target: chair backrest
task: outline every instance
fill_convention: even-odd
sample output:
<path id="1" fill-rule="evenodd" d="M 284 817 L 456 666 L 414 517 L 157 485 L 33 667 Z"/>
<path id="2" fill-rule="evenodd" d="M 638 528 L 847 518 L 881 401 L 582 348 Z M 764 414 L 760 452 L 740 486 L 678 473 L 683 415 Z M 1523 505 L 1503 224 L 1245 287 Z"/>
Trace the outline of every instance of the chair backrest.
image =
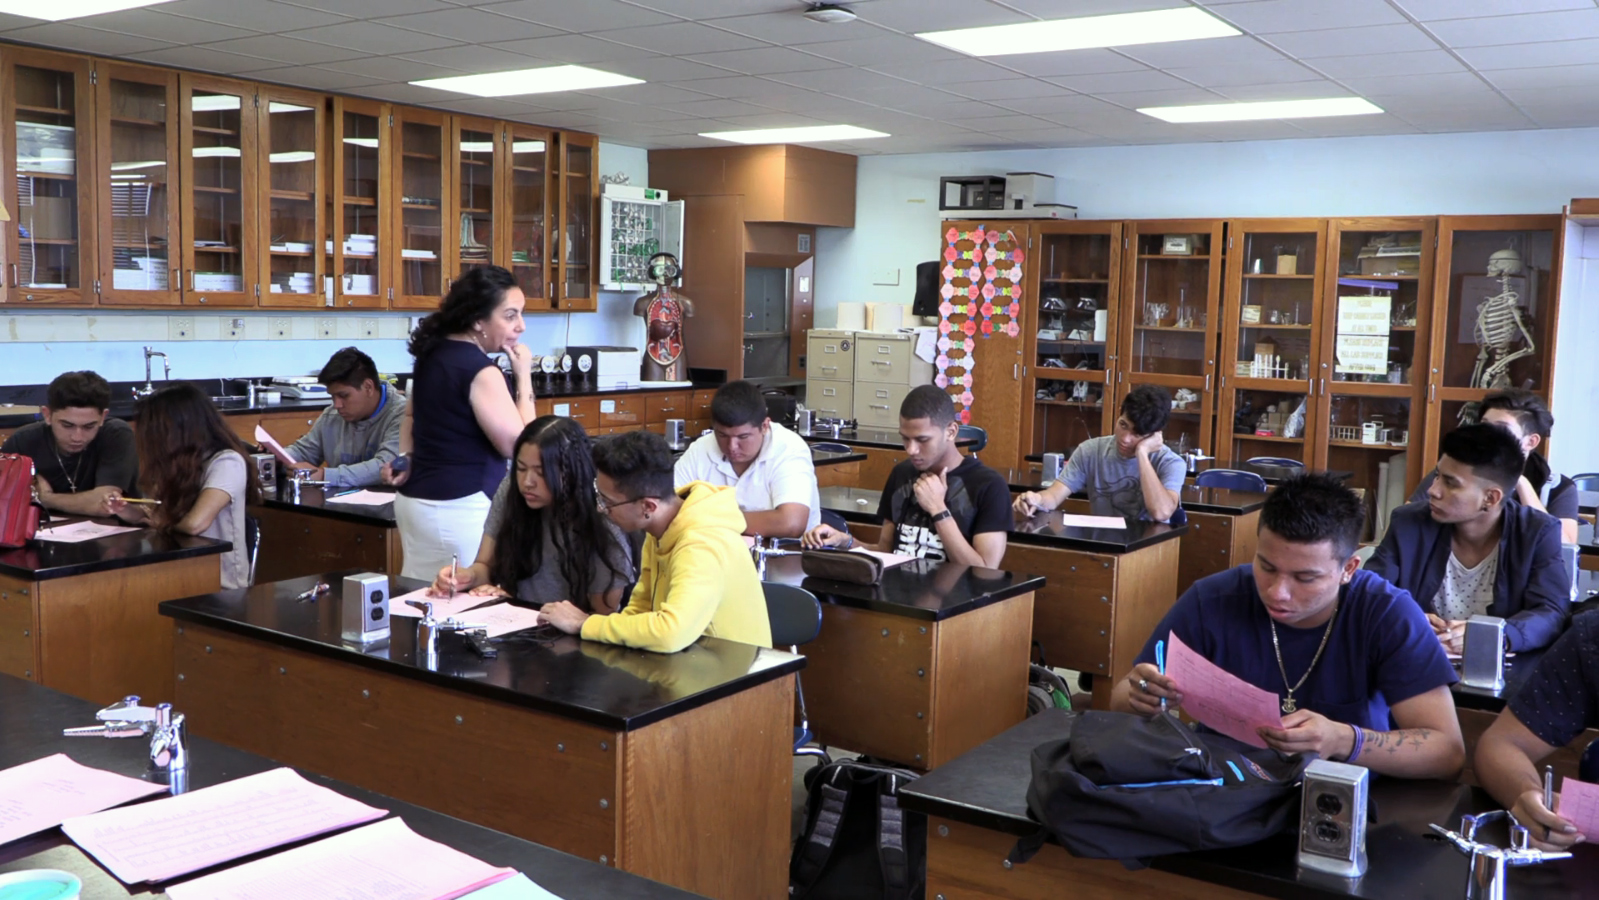
<path id="1" fill-rule="evenodd" d="M 1579 780 L 1591 783 L 1599 783 L 1599 738 L 1588 744 L 1579 761 Z"/>
<path id="2" fill-rule="evenodd" d="M 1583 491 L 1599 491 L 1599 473 L 1584 473 L 1572 476 L 1570 476 L 1577 489 Z"/>
<path id="3" fill-rule="evenodd" d="M 1289 458 L 1262 456 L 1248 459 L 1249 464 L 1274 467 L 1302 469 L 1306 466 L 1303 462 Z"/>
<path id="4" fill-rule="evenodd" d="M 812 449 L 825 452 L 832 452 L 845 453 L 849 452 L 851 448 L 847 445 L 841 443 L 825 442 L 815 442 L 811 444 Z"/>
<path id="5" fill-rule="evenodd" d="M 261 539 L 260 521 L 256 517 L 247 514 L 245 518 L 245 541 L 247 546 L 248 562 L 248 585 L 253 587 Z"/>
<path id="6" fill-rule="evenodd" d="M 848 532 L 848 523 L 839 511 L 828 509 L 822 509 L 820 512 L 820 523 L 825 524 L 841 532 Z"/>
<path id="7" fill-rule="evenodd" d="M 820 631 L 822 613 L 820 602 L 813 593 L 793 585 L 762 582 L 774 646 L 797 646 L 813 640 Z"/>
<path id="8" fill-rule="evenodd" d="M 971 446 L 971 452 L 974 457 L 986 447 L 988 436 L 986 429 L 978 426 L 967 424 L 960 424 L 958 428 L 957 439 L 974 439 L 976 443 Z"/>
<path id="9" fill-rule="evenodd" d="M 1220 488 L 1234 490 L 1258 492 L 1265 492 L 1267 488 L 1264 478 L 1254 472 L 1231 469 L 1208 469 L 1196 475 L 1195 482 L 1198 487 Z"/>

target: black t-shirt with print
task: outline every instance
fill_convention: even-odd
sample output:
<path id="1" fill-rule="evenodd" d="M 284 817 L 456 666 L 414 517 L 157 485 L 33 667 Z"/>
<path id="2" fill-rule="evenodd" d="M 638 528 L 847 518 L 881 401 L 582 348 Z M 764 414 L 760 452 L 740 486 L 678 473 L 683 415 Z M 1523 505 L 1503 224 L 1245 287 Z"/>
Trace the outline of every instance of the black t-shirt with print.
<path id="1" fill-rule="evenodd" d="M 970 542 L 976 534 L 1011 531 L 1014 523 L 1009 486 L 1003 476 L 974 458 L 966 456 L 962 463 L 948 473 L 945 503 L 962 535 Z M 886 483 L 879 505 L 879 515 L 893 522 L 896 532 L 891 550 L 897 553 L 938 560 L 947 559 L 943 545 L 929 514 L 919 506 L 914 495 L 914 485 L 920 474 L 907 459 L 896 465 Z"/>

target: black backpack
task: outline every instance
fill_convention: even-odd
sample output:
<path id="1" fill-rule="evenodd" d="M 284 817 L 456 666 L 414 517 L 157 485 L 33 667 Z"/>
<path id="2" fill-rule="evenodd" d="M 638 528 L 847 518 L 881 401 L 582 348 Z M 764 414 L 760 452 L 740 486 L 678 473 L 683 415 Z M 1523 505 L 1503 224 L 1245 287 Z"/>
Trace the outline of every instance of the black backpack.
<path id="1" fill-rule="evenodd" d="M 907 770 L 850 759 L 812 768 L 805 776 L 808 792 L 805 829 L 792 854 L 790 876 L 790 896 L 796 900 L 922 900 L 925 886 L 926 816 L 901 810 L 897 797 L 899 788 L 919 776 Z"/>
<path id="2" fill-rule="evenodd" d="M 1131 861 L 1166 854 L 1249 845 L 1290 829 L 1297 815 L 1305 757 L 1253 747 L 1218 733 L 1194 730 L 1169 713 L 1147 718 L 1132 714 L 1091 711 L 1076 716 L 1070 737 L 1037 746 L 1031 756 L 1032 778 L 1026 797 L 1030 814 L 1045 826 L 1040 834 L 1019 843 L 1011 859 L 1025 860 L 1050 836 L 1076 856 Z"/>

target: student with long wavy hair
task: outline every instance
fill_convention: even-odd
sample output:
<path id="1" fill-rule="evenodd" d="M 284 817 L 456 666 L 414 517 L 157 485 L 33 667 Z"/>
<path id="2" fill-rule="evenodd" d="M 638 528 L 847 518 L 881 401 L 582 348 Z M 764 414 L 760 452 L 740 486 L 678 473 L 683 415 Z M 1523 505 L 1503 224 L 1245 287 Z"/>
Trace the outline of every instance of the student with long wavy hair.
<path id="1" fill-rule="evenodd" d="M 456 559 L 470 558 L 481 540 L 492 497 L 504 479 L 517 435 L 537 416 L 531 378 L 532 353 L 518 340 L 525 328 L 522 315 L 526 299 L 509 271 L 496 265 L 472 268 L 453 282 L 437 311 L 423 319 L 410 338 L 409 349 L 415 360 L 413 386 L 400 431 L 400 452 L 410 467 L 402 472 L 392 462 L 382 468 L 382 480 L 400 488 L 394 507 L 405 560 L 402 575 L 423 580 Z M 507 353 L 517 386 L 514 395 L 488 353 Z"/>
<path id="2" fill-rule="evenodd" d="M 160 501 L 158 508 L 139 508 L 148 523 L 162 530 L 229 541 L 234 548 L 222 558 L 222 588 L 229 589 L 248 587 L 249 565 L 245 532 L 246 504 L 261 502 L 260 489 L 247 464 L 248 448 L 227 426 L 205 393 L 191 384 L 182 383 L 164 388 L 139 402 L 135 430 L 140 463 L 140 488 L 146 497 Z M 130 519 L 138 513 L 123 513 Z"/>
<path id="3" fill-rule="evenodd" d="M 587 612 L 607 614 L 617 611 L 623 591 L 634 577 L 627 540 L 621 530 L 598 511 L 593 488 L 595 477 L 589 438 L 581 425 L 568 418 L 546 415 L 535 420 L 515 439 L 513 472 L 502 481 L 494 498 L 474 564 L 455 568 L 453 585 L 451 566 L 441 568 L 432 589 L 439 594 L 469 589 L 482 595 L 514 594 L 517 600 L 541 603 L 567 599 Z"/>

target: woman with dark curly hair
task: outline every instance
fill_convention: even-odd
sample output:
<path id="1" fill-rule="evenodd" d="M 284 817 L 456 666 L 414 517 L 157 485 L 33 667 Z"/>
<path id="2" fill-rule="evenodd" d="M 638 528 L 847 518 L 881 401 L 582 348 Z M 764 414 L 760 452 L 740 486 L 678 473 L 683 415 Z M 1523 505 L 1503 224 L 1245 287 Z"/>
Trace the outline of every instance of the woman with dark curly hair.
<path id="1" fill-rule="evenodd" d="M 222 558 L 222 588 L 229 589 L 249 587 L 249 563 L 245 532 L 246 504 L 261 502 L 259 485 L 247 467 L 248 448 L 227 426 L 205 393 L 190 383 L 178 383 L 139 401 L 135 434 L 141 467 L 140 486 L 145 496 L 161 502 L 158 507 L 124 512 L 122 517 L 132 520 L 142 513 L 148 523 L 163 530 L 232 542 L 233 549 Z"/>
<path id="2" fill-rule="evenodd" d="M 514 594 L 517 600 L 540 603 L 568 599 L 588 612 L 608 614 L 617 610 L 624 588 L 634 580 L 629 549 L 623 532 L 598 511 L 593 486 L 595 479 L 589 439 L 581 425 L 568 418 L 544 415 L 525 428 L 515 441 L 513 470 L 496 492 L 475 562 L 462 568 L 442 567 L 432 587 L 438 595 L 466 589 L 482 595 Z"/>
<path id="3" fill-rule="evenodd" d="M 400 487 L 394 508 L 404 555 L 403 576 L 424 579 L 455 559 L 469 558 L 479 545 L 492 496 L 506 474 L 507 461 L 519 433 L 537 416 L 531 378 L 531 352 L 517 341 L 525 328 L 522 316 L 525 300 L 511 273 L 496 265 L 472 268 L 453 283 L 436 312 L 423 319 L 410 337 L 409 350 L 416 359 L 412 392 L 401 426 L 400 458 L 383 469 L 383 481 Z M 516 385 L 514 396 L 499 368 L 487 354 L 499 352 L 509 355 Z"/>

